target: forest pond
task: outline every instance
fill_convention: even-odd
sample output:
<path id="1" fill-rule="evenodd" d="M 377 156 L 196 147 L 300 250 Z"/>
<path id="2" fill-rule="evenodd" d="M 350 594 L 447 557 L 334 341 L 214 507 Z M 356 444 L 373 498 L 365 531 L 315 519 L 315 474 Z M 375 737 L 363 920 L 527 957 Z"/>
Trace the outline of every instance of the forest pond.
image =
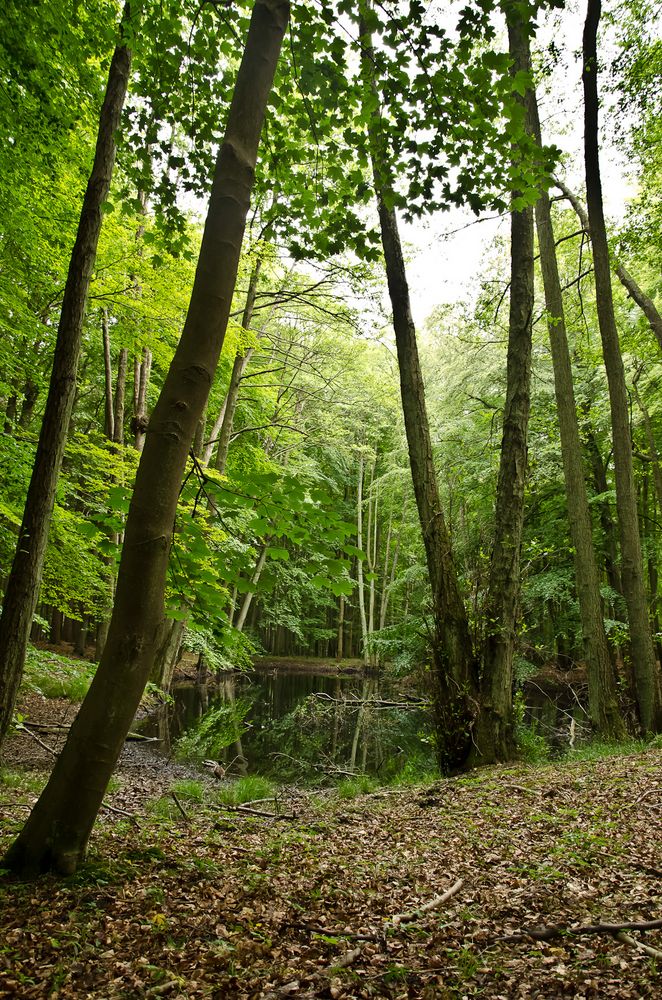
<path id="1" fill-rule="evenodd" d="M 424 707 L 398 691 L 392 680 L 357 674 L 316 673 L 313 669 L 277 669 L 246 674 L 226 674 L 208 684 L 180 683 L 173 686 L 172 701 L 134 726 L 144 735 L 159 740 L 150 745 L 156 753 L 182 760 L 219 760 L 232 774 L 257 773 L 294 781 L 324 780 L 354 772 L 366 773 L 385 780 L 405 771 L 417 771 L 434 765 L 429 716 Z"/>

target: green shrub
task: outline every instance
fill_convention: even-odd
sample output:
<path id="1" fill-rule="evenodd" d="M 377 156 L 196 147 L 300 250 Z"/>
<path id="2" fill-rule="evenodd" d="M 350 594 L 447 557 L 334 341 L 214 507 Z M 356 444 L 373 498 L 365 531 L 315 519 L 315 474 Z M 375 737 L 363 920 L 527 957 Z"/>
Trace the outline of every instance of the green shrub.
<path id="1" fill-rule="evenodd" d="M 583 760 L 590 761 L 612 756 L 622 756 L 642 752 L 654 745 L 655 741 L 649 742 L 642 740 L 628 740 L 620 743 L 606 742 L 596 738 L 574 749 L 569 749 L 562 759 L 566 761 L 578 761 Z"/>
<path id="2" fill-rule="evenodd" d="M 548 761 L 551 757 L 552 753 L 552 749 L 546 739 L 538 731 L 537 727 L 534 723 L 532 726 L 517 726 L 517 745 L 520 757 L 526 762 L 536 764 Z"/>

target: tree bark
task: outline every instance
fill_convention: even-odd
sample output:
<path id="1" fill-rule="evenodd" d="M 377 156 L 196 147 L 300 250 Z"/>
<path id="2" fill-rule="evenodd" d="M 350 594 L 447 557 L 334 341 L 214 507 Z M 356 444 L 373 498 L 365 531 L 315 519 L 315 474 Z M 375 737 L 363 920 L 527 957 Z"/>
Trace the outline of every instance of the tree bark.
<path id="1" fill-rule="evenodd" d="M 520 561 L 528 455 L 527 440 L 530 403 L 533 298 L 534 294 L 533 207 L 526 207 L 522 211 L 511 211 L 511 273 L 506 395 L 495 511 L 495 532 L 484 615 L 485 621 L 480 689 L 480 709 L 474 732 L 473 762 L 483 764 L 513 759 L 515 748 L 512 696 L 513 663 L 520 589 Z M 510 6 L 507 10 L 509 49 L 513 63 L 512 72 L 530 72 L 528 21 Z M 531 91 L 519 99 L 524 108 L 527 131 L 531 131 Z"/>
<path id="2" fill-rule="evenodd" d="M 369 647 L 368 642 L 369 638 L 365 602 L 363 563 L 363 557 L 357 556 L 357 576 L 358 596 L 362 641 L 362 654 L 365 666 L 369 666 Z M 362 452 L 359 458 L 359 470 L 357 488 L 357 547 L 363 551 L 363 491 L 364 469 L 364 458 Z"/>
<path id="3" fill-rule="evenodd" d="M 597 81 L 597 33 L 601 10 L 601 0 L 589 0 L 583 36 L 583 67 L 586 183 L 588 212 L 593 254 L 598 319 L 609 389 L 614 452 L 614 462 L 621 549 L 621 571 L 630 629 L 630 643 L 640 720 L 644 731 L 662 732 L 662 697 L 659 674 L 655 663 L 645 590 L 633 468 L 626 383 L 613 305 L 609 254 L 603 208 L 599 158 L 598 120 L 599 104 Z"/>
<path id="4" fill-rule="evenodd" d="M 239 632 L 243 631 L 246 621 L 254 596 L 254 590 L 249 590 L 244 595 L 241 607 L 235 623 L 233 627 Z M 254 570 L 251 579 L 251 583 L 255 588 L 259 582 L 262 572 L 266 563 L 268 548 L 268 543 L 265 541 L 261 550 Z"/>
<path id="5" fill-rule="evenodd" d="M 22 674 L 32 619 L 37 602 L 56 491 L 76 390 L 76 378 L 87 298 L 102 224 L 102 207 L 109 192 L 115 157 L 117 132 L 129 80 L 131 53 L 126 45 L 120 43 L 115 49 L 110 66 L 106 91 L 101 110 L 94 160 L 83 201 L 76 238 L 69 265 L 58 329 L 48 395 L 15 554 L 4 597 L 0 629 L 0 746 L 9 727 Z M 130 17 L 127 4 L 121 21 L 124 26 Z"/>
<path id="6" fill-rule="evenodd" d="M 128 348 L 121 348 L 118 361 L 118 368 L 114 402 L 113 419 L 113 441 L 118 444 L 124 444 L 124 423 L 125 401 L 126 383 L 128 356 Z"/>
<path id="7" fill-rule="evenodd" d="M 114 441 L 114 413 L 112 379 L 112 369 L 108 311 L 104 308 L 101 314 L 101 321 L 104 364 L 104 398 L 105 402 L 104 411 L 104 433 L 109 440 Z"/>
<path id="8" fill-rule="evenodd" d="M 593 545 L 592 524 L 588 502 L 583 467 L 581 442 L 575 400 L 572 369 L 566 329 L 561 284 L 559 277 L 549 195 L 543 190 L 535 207 L 536 222 L 554 375 L 555 391 L 570 531 L 574 552 L 574 564 L 584 651 L 588 671 L 589 713 L 595 731 L 608 740 L 624 739 L 625 729 L 618 703 L 614 668 L 605 632 L 598 566 Z M 533 135 L 540 146 L 542 141 L 537 100 L 534 91 L 531 96 Z"/>
<path id="9" fill-rule="evenodd" d="M 466 613 L 453 560 L 449 535 L 441 506 L 432 449 L 423 383 L 406 273 L 395 210 L 388 207 L 392 188 L 392 173 L 381 135 L 378 91 L 374 79 L 374 51 L 366 20 L 370 0 L 359 0 L 362 73 L 367 101 L 376 107 L 369 120 L 369 144 L 399 365 L 401 395 L 413 485 L 431 583 L 433 616 L 432 653 L 433 696 L 436 718 L 437 752 L 441 771 L 452 771 L 464 766 L 469 755 L 477 691 L 477 670 Z"/>
<path id="10" fill-rule="evenodd" d="M 152 353 L 149 348 L 143 347 L 142 361 L 136 358 L 134 365 L 134 414 L 132 425 L 134 436 L 134 448 L 142 453 L 144 446 L 148 423 L 147 396 L 152 360 Z"/>
<path id="11" fill-rule="evenodd" d="M 137 474 L 119 570 L 115 604 L 102 660 L 49 780 L 21 833 L 10 849 L 4 862 L 11 870 L 26 874 L 49 870 L 71 874 L 81 861 L 102 799 L 149 675 L 164 611 L 166 574 L 178 497 L 194 432 L 206 401 L 226 331 L 252 189 L 260 135 L 289 13 L 289 3 L 282 0 L 256 0 L 229 112 L 225 136 L 219 150 L 196 275 L 183 332 L 155 408 Z"/>

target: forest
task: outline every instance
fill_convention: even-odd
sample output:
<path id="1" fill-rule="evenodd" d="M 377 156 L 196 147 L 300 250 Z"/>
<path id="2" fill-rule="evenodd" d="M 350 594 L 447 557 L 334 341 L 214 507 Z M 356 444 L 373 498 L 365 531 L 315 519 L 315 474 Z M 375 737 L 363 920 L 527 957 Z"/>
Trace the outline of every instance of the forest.
<path id="1" fill-rule="evenodd" d="M 131 0 L 7 0 L 0 22 L 0 997 L 656 997 L 660 963 L 660 764 L 662 760 L 662 364 L 661 177 L 662 46 L 658 0 Z"/>

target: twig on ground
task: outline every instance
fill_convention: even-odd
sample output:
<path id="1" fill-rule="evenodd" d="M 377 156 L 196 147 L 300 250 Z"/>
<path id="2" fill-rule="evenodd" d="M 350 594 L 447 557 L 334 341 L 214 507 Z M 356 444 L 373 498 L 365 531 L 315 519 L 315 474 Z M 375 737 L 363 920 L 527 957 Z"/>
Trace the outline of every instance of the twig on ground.
<path id="1" fill-rule="evenodd" d="M 386 948 L 386 934 L 390 931 L 397 931 L 403 923 L 412 923 L 418 920 L 427 913 L 443 904 L 458 892 L 464 883 L 464 879 L 458 879 L 452 887 L 440 896 L 436 897 L 414 910 L 397 914 L 392 918 L 384 922 L 382 934 L 378 938 Z M 330 975 L 337 969 L 346 967 L 354 962 L 361 955 L 363 944 L 358 947 L 347 952 L 341 958 L 324 969 L 320 975 Z M 374 940 L 374 936 L 370 938 L 366 935 L 365 940 Z M 357 934 L 354 939 L 363 940 Z M 332 937 L 332 931 L 325 932 Z"/>
<path id="2" fill-rule="evenodd" d="M 621 930 L 616 936 L 616 939 L 646 953 L 647 954 L 657 959 L 662 959 L 662 951 L 635 939 Z"/>
<path id="3" fill-rule="evenodd" d="M 55 757 L 59 754 L 51 747 L 42 740 L 40 738 L 37 734 L 23 724 L 22 724 L 17 727 L 17 732 L 23 732 L 30 736 L 34 740 L 45 750 Z"/>
<path id="4" fill-rule="evenodd" d="M 138 821 L 135 815 L 127 811 L 102 801 L 102 808 L 116 814 L 129 818 L 133 825 L 138 829 L 140 829 Z"/>
<path id="5" fill-rule="evenodd" d="M 175 792 L 171 790 L 170 794 L 178 809 L 187 824 L 191 826 L 191 821 Z"/>
<path id="6" fill-rule="evenodd" d="M 239 805 L 218 804 L 211 807 L 219 811 L 227 811 L 244 815 L 254 815 L 276 820 L 296 820 L 297 816 L 293 813 L 286 814 L 284 813 L 273 813 L 262 810 L 258 810 Z"/>
<path id="7" fill-rule="evenodd" d="M 440 896 L 436 897 L 414 910 L 397 914 L 385 923 L 385 930 L 396 929 L 402 924 L 415 922 L 426 913 L 442 905 L 459 891 L 464 883 L 464 879 L 459 878 L 453 886 Z"/>
<path id="8" fill-rule="evenodd" d="M 321 934 L 327 937 L 341 937 L 353 940 L 362 941 L 380 941 L 384 939 L 381 935 L 373 934 L 363 934 L 326 927 L 319 925 L 314 925 L 302 923 L 288 922 L 287 926 L 316 934 Z"/>
<path id="9" fill-rule="evenodd" d="M 662 928 L 662 918 L 650 921 L 641 922 L 605 923 L 575 927 L 547 926 L 524 928 L 519 932 L 514 934 L 495 937 L 494 940 L 519 941 L 530 939 L 545 941 L 551 940 L 566 935 L 577 936 L 593 934 L 608 934 L 615 935 L 626 930 L 635 930 L 644 931 Z"/>
<path id="10" fill-rule="evenodd" d="M 345 968 L 349 966 L 360 957 L 363 948 L 359 947 L 358 948 L 348 951 L 335 962 L 324 970 L 325 974 L 333 973 L 335 970 Z"/>
<path id="11" fill-rule="evenodd" d="M 656 786 L 648 789 L 634 800 L 634 803 L 637 804 L 643 801 L 653 795 L 658 794 L 662 794 L 662 788 Z"/>

